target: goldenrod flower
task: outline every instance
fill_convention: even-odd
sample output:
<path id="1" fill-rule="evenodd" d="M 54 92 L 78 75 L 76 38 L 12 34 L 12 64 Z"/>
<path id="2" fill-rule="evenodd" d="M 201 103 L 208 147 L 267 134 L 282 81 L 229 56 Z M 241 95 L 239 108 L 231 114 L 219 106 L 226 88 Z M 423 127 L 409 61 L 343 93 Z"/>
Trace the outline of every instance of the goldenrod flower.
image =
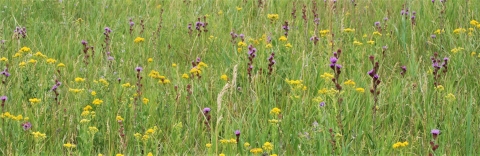
<path id="1" fill-rule="evenodd" d="M 81 119 L 80 122 L 81 124 L 88 123 L 91 121 L 87 119 Z M 87 112 L 88 112 L 88 111 L 87 110 Z"/>
<path id="2" fill-rule="evenodd" d="M 444 89 L 445 88 L 441 85 L 436 86 L 435 87 L 434 86 L 435 90 L 439 91 L 443 91 Z"/>
<path id="3" fill-rule="evenodd" d="M 376 31 L 372 33 L 374 34 L 372 35 L 382 36 L 382 34 L 380 32 Z"/>
<path id="4" fill-rule="evenodd" d="M 470 23 L 471 25 L 475 26 L 479 24 L 479 22 L 475 20 L 471 20 Z"/>
<path id="5" fill-rule="evenodd" d="M 237 45 L 239 46 L 237 47 L 246 47 L 248 45 L 244 42 L 240 41 L 240 43 L 239 41 Z"/>
<path id="6" fill-rule="evenodd" d="M 281 110 L 278 108 L 277 107 L 273 108 L 270 112 L 272 114 L 273 114 L 277 115 L 281 113 Z"/>
<path id="7" fill-rule="evenodd" d="M 125 156 L 122 154 L 116 154 L 116 156 Z"/>
<path id="8" fill-rule="evenodd" d="M 38 130 L 37 132 L 33 132 L 31 133 L 33 136 L 35 140 L 36 141 L 40 141 L 45 139 L 46 138 L 46 134 L 44 133 L 40 133 Z"/>
<path id="9" fill-rule="evenodd" d="M 356 88 L 355 90 L 360 93 L 364 93 L 365 91 L 365 89 L 363 88 Z"/>
<path id="10" fill-rule="evenodd" d="M 149 100 L 150 99 L 144 98 L 142 100 L 143 104 L 148 104 Z"/>
<path id="11" fill-rule="evenodd" d="M 267 48 L 268 49 L 273 47 L 272 44 L 268 43 L 270 44 L 266 44 L 265 48 Z"/>
<path id="12" fill-rule="evenodd" d="M 288 40 L 286 36 L 281 36 L 279 39 L 279 41 L 287 41 Z"/>
<path id="13" fill-rule="evenodd" d="M 19 63 L 19 66 L 22 68 L 26 66 L 26 62 L 23 61 Z"/>
<path id="14" fill-rule="evenodd" d="M 52 58 L 50 58 L 45 61 L 49 64 L 54 64 L 58 61 Z"/>
<path id="15" fill-rule="evenodd" d="M 222 76 L 221 74 L 221 79 L 225 81 L 229 80 L 228 79 L 228 76 L 224 74 Z"/>
<path id="16" fill-rule="evenodd" d="M 249 151 L 254 154 L 259 154 L 263 153 L 263 149 L 261 148 L 254 148 Z"/>
<path id="17" fill-rule="evenodd" d="M 345 85 L 354 87 L 356 83 L 352 80 L 348 80 L 344 82 Z"/>
<path id="18" fill-rule="evenodd" d="M 402 147 L 405 147 L 409 145 L 410 144 L 406 141 L 404 142 L 398 142 L 392 145 L 394 146 L 391 146 L 395 149 Z"/>
<path id="19" fill-rule="evenodd" d="M 86 80 L 84 78 L 78 77 L 76 79 L 75 77 L 75 82 L 84 82 Z"/>
<path id="20" fill-rule="evenodd" d="M 41 100 L 37 98 L 31 98 L 33 99 L 29 99 L 29 102 L 33 105 L 37 103 L 41 102 Z"/>
<path id="21" fill-rule="evenodd" d="M 279 19 L 279 15 L 277 14 L 267 14 L 267 18 L 273 21 L 278 20 Z"/>
<path id="22" fill-rule="evenodd" d="M 56 66 L 59 67 L 65 67 L 65 64 L 61 63 L 60 63 Z"/>
<path id="23" fill-rule="evenodd" d="M 212 146 L 212 144 L 211 143 L 207 143 L 206 146 L 207 148 L 211 148 Z"/>
<path id="24" fill-rule="evenodd" d="M 458 34 L 460 34 L 466 32 L 466 29 L 464 28 L 458 28 L 454 30 L 453 33 Z"/>
<path id="25" fill-rule="evenodd" d="M 375 41 L 371 40 L 370 40 L 366 42 L 368 43 L 366 44 L 371 44 L 371 45 L 375 44 Z"/>
<path id="26" fill-rule="evenodd" d="M 320 30 L 319 32 L 321 36 L 322 37 L 323 37 L 327 36 L 330 32 L 330 30 Z"/>
<path id="27" fill-rule="evenodd" d="M 288 43 L 284 45 L 286 46 L 284 47 L 288 48 L 292 48 L 293 46 L 289 43 Z"/>
<path id="28" fill-rule="evenodd" d="M 23 52 L 29 52 L 31 49 L 27 47 L 23 46 L 25 47 L 23 47 L 18 51 Z"/>
<path id="29" fill-rule="evenodd" d="M 363 43 L 358 41 L 354 41 L 353 44 L 355 45 L 359 45 L 357 46 L 363 45 Z"/>
<path id="30" fill-rule="evenodd" d="M 138 43 L 146 41 L 144 40 L 146 39 L 139 37 L 138 37 L 134 39 L 134 43 Z"/>
<path id="31" fill-rule="evenodd" d="M 224 155 L 226 154 L 223 153 L 219 154 L 219 156 L 226 156 Z"/>
<path id="32" fill-rule="evenodd" d="M 124 117 L 123 119 L 120 115 L 117 115 L 116 118 L 117 121 L 120 122 L 124 121 Z"/>
<path id="33" fill-rule="evenodd" d="M 91 91 L 91 95 L 94 96 L 96 96 L 97 93 L 95 91 Z"/>
<path id="34" fill-rule="evenodd" d="M 131 84 L 130 83 L 127 83 L 120 85 L 125 88 L 127 88 L 131 87 Z"/>
<path id="35" fill-rule="evenodd" d="M 333 77 L 334 79 L 334 75 L 326 72 L 320 76 L 322 78 L 326 80 L 324 81 L 331 81 L 332 79 Z"/>
<path id="36" fill-rule="evenodd" d="M 246 148 L 250 147 L 250 145 L 247 141 L 246 143 L 245 141 L 244 146 Z"/>
<path id="37" fill-rule="evenodd" d="M 0 58 L 0 61 L 7 62 L 9 60 L 5 57 L 1 57 L 3 58 Z"/>
<path id="38" fill-rule="evenodd" d="M 99 130 L 95 127 L 89 127 L 89 133 L 93 135 L 97 133 Z"/>
<path id="39" fill-rule="evenodd" d="M 172 63 L 172 67 L 177 67 L 177 64 L 176 63 Z"/>

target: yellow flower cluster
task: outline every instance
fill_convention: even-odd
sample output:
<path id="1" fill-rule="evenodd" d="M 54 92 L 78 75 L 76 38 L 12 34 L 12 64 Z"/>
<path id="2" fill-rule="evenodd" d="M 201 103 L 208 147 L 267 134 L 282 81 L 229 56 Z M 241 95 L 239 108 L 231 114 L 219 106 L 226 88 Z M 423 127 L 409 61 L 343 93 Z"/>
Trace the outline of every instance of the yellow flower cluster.
<path id="1" fill-rule="evenodd" d="M 284 42 L 288 40 L 286 36 L 281 36 L 279 39 L 279 41 L 283 41 Z"/>
<path id="2" fill-rule="evenodd" d="M 349 32 L 355 32 L 355 29 L 351 28 L 347 28 L 343 29 L 343 31 L 348 33 Z"/>
<path id="3" fill-rule="evenodd" d="M 74 80 L 76 81 L 74 82 L 84 82 L 85 80 L 85 79 L 80 77 L 76 77 Z"/>
<path id="4" fill-rule="evenodd" d="M 24 121 L 28 120 L 28 117 L 23 118 L 23 117 L 22 115 L 18 115 L 16 116 L 8 112 L 6 112 L 1 114 L 0 113 L 0 118 L 5 119 L 3 118 L 11 119 L 17 121 L 26 120 Z"/>
<path id="5" fill-rule="evenodd" d="M 45 133 L 41 133 L 38 131 L 37 132 L 33 132 L 31 133 L 33 136 L 35 141 L 41 141 L 45 139 L 46 138 L 46 134 Z"/>
<path id="6" fill-rule="evenodd" d="M 331 81 L 334 77 L 334 75 L 326 72 L 320 76 L 322 78 L 326 80 L 324 81 Z"/>
<path id="7" fill-rule="evenodd" d="M 79 93 L 85 90 L 83 89 L 77 89 L 69 88 L 69 92 L 75 93 Z"/>
<path id="8" fill-rule="evenodd" d="M 307 86 L 305 86 L 302 82 L 304 81 L 300 80 L 290 80 L 287 78 L 286 77 L 285 82 L 287 82 L 293 90 L 298 90 L 300 89 L 304 91 L 307 90 Z"/>
<path id="9" fill-rule="evenodd" d="M 383 36 L 382 35 L 380 32 L 377 31 L 373 32 L 374 37 L 375 35 L 379 36 Z"/>
<path id="10" fill-rule="evenodd" d="M 345 81 L 344 84 L 348 86 L 355 87 L 356 83 L 354 81 L 350 79 L 350 80 Z"/>
<path id="11" fill-rule="evenodd" d="M 97 99 L 95 99 L 92 103 L 92 104 L 97 105 L 99 105 L 103 103 L 103 100 Z"/>
<path id="12" fill-rule="evenodd" d="M 456 98 L 454 94 L 450 93 L 445 96 L 445 97 L 448 101 L 452 101 L 456 100 Z"/>
<path id="13" fill-rule="evenodd" d="M 232 138 L 230 139 L 221 139 L 220 142 L 222 144 L 237 144 L 237 143 L 236 139 Z"/>
<path id="14" fill-rule="evenodd" d="M 37 104 L 37 103 L 41 102 L 41 100 L 37 98 L 32 98 L 28 100 L 30 101 L 29 102 L 33 105 Z"/>
<path id="15" fill-rule="evenodd" d="M 439 86 L 434 87 L 436 91 L 443 91 L 444 89 L 445 88 L 441 85 L 437 85 Z"/>
<path id="16" fill-rule="evenodd" d="M 466 31 L 466 29 L 464 28 L 458 28 L 454 30 L 453 33 L 458 34 L 465 33 Z"/>
<path id="17" fill-rule="evenodd" d="M 263 149 L 261 148 L 254 148 L 249 151 L 253 154 L 259 154 L 263 153 Z"/>
<path id="18" fill-rule="evenodd" d="M 199 64 L 191 69 L 190 72 L 190 73 L 198 76 L 199 75 L 202 73 L 202 68 L 204 67 L 208 67 L 208 65 L 203 62 L 199 62 Z"/>
<path id="19" fill-rule="evenodd" d="M 465 49 L 461 47 L 458 47 L 454 48 L 450 51 L 454 54 L 455 54 L 461 51 L 462 50 L 463 50 Z"/>
<path id="20" fill-rule="evenodd" d="M 123 119 L 120 115 L 117 115 L 116 118 L 117 121 L 120 122 L 124 121 L 124 117 Z"/>
<path id="21" fill-rule="evenodd" d="M 156 133 L 158 130 L 157 126 L 152 127 L 154 128 L 150 128 L 145 131 L 144 135 L 143 135 L 139 133 L 135 133 L 134 136 L 137 140 L 138 141 L 142 140 L 143 141 L 145 142 L 149 140 L 150 136 Z"/>
<path id="22" fill-rule="evenodd" d="M 279 15 L 277 14 L 269 14 L 268 13 L 267 18 L 273 21 L 275 21 L 279 19 Z"/>
<path id="23" fill-rule="evenodd" d="M 320 30 L 319 32 L 321 36 L 322 37 L 323 37 L 327 36 L 330 32 L 331 31 L 327 29 L 325 30 Z"/>
<path id="24" fill-rule="evenodd" d="M 277 107 L 273 108 L 270 112 L 272 114 L 273 114 L 277 115 L 281 113 L 281 110 L 278 108 Z"/>
<path id="25" fill-rule="evenodd" d="M 269 142 L 265 142 L 263 146 L 261 147 L 266 151 L 272 151 L 274 147 L 274 145 Z"/>
<path id="26" fill-rule="evenodd" d="M 94 135 L 99 131 L 97 127 L 89 127 L 89 134 Z"/>
<path id="27" fill-rule="evenodd" d="M 134 39 L 134 43 L 138 43 L 146 41 L 145 40 L 145 39 L 141 37 L 138 37 Z"/>
<path id="28" fill-rule="evenodd" d="M 220 79 L 226 81 L 228 81 L 228 76 L 226 74 L 222 74 L 224 75 L 221 75 Z"/>
<path id="29" fill-rule="evenodd" d="M 406 141 L 404 142 L 398 142 L 392 145 L 394 146 L 391 146 L 395 149 L 397 149 L 401 147 L 405 147 L 409 145 L 410 144 Z"/>
<path id="30" fill-rule="evenodd" d="M 68 142 L 67 143 L 62 145 L 66 148 L 76 148 L 76 145 L 74 144 L 72 144 Z"/>
<path id="31" fill-rule="evenodd" d="M 44 58 L 46 58 L 48 57 L 40 52 L 36 52 L 33 56 Z"/>

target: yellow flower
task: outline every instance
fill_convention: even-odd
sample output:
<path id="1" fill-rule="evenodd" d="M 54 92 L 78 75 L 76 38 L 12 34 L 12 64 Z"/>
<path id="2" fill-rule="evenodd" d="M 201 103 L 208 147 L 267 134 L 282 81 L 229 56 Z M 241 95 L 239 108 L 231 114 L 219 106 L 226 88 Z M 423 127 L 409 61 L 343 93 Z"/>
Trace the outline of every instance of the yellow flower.
<path id="1" fill-rule="evenodd" d="M 382 35 L 380 32 L 376 31 L 372 33 L 374 34 L 373 35 L 383 36 Z"/>
<path id="2" fill-rule="evenodd" d="M 293 46 L 289 43 L 288 43 L 284 45 L 286 46 L 284 47 L 288 48 L 292 48 Z"/>
<path id="3" fill-rule="evenodd" d="M 470 23 L 471 25 L 475 26 L 479 24 L 479 22 L 475 20 L 471 20 Z"/>
<path id="4" fill-rule="evenodd" d="M 442 29 L 441 31 L 441 29 L 437 29 L 434 33 L 436 34 L 440 34 L 446 32 Z"/>
<path id="5" fill-rule="evenodd" d="M 333 75 L 329 73 L 326 72 L 320 76 L 322 78 L 326 80 L 324 81 L 331 81 L 332 79 L 333 77 L 334 79 L 334 75 Z"/>
<path id="6" fill-rule="evenodd" d="M 3 58 L 0 58 L 0 61 L 7 62 L 9 60 L 5 57 L 1 57 Z"/>
<path id="7" fill-rule="evenodd" d="M 444 89 L 445 88 L 441 85 L 439 85 L 435 87 L 434 86 L 435 90 L 439 91 L 443 91 Z"/>
<path id="8" fill-rule="evenodd" d="M 277 156 L 277 154 L 270 154 L 270 156 Z"/>
<path id="9" fill-rule="evenodd" d="M 23 47 L 18 51 L 25 52 L 29 52 L 31 49 L 27 47 L 23 46 L 25 47 Z"/>
<path id="10" fill-rule="evenodd" d="M 122 117 L 118 115 L 117 114 L 116 119 L 118 122 L 124 121 L 124 117 L 123 119 Z"/>
<path id="11" fill-rule="evenodd" d="M 125 156 L 122 154 L 116 154 L 116 156 Z"/>
<path id="12" fill-rule="evenodd" d="M 219 154 L 219 156 L 226 156 L 224 155 L 226 154 L 223 153 Z"/>
<path id="13" fill-rule="evenodd" d="M 458 47 L 454 48 L 450 51 L 455 54 L 462 50 L 464 50 L 464 48 Z"/>
<path id="14" fill-rule="evenodd" d="M 46 134 L 44 133 L 40 133 L 38 130 L 37 132 L 33 132 L 31 133 L 33 136 L 35 140 L 36 141 L 40 141 L 46 138 Z"/>
<path id="15" fill-rule="evenodd" d="M 199 62 L 198 66 L 201 67 L 208 67 L 208 65 L 203 62 Z"/>
<path id="16" fill-rule="evenodd" d="M 38 52 L 33 55 L 35 56 L 45 58 L 46 58 L 48 57 L 40 52 Z"/>
<path id="17" fill-rule="evenodd" d="M 371 45 L 375 44 L 375 41 L 371 40 L 370 40 L 366 42 L 368 43 L 366 44 L 371 44 Z"/>
<path id="18" fill-rule="evenodd" d="M 242 10 L 242 8 L 237 6 L 236 9 L 238 11 Z"/>
<path id="19" fill-rule="evenodd" d="M 272 124 L 276 124 L 280 122 L 280 120 L 272 119 L 267 121 Z"/>
<path id="20" fill-rule="evenodd" d="M 237 45 L 240 47 L 246 47 L 247 45 L 245 42 L 241 41 L 240 42 L 239 41 Z"/>
<path id="21" fill-rule="evenodd" d="M 92 91 L 91 94 L 92 96 L 96 96 L 96 92 L 94 91 Z"/>
<path id="22" fill-rule="evenodd" d="M 217 12 L 218 15 L 222 15 L 223 13 L 223 11 L 221 10 Z"/>
<path id="23" fill-rule="evenodd" d="M 103 103 L 103 100 L 97 99 L 95 99 L 92 103 L 92 104 L 97 105 L 99 105 Z"/>
<path id="24" fill-rule="evenodd" d="M 279 41 L 287 41 L 287 37 L 285 36 L 281 36 L 279 39 Z"/>
<path id="25" fill-rule="evenodd" d="M 352 80 L 348 80 L 344 82 L 345 85 L 354 87 L 356 83 Z"/>
<path id="26" fill-rule="evenodd" d="M 456 99 L 455 95 L 454 95 L 451 93 L 450 93 L 444 97 L 449 101 L 454 101 Z"/>
<path id="27" fill-rule="evenodd" d="M 272 43 L 271 45 L 270 43 L 266 45 L 265 48 L 270 49 L 268 48 L 272 48 Z"/>
<path id="28" fill-rule="evenodd" d="M 23 62 L 23 61 L 19 63 L 20 68 L 21 67 L 25 67 L 26 66 L 26 62 Z"/>
<path id="29" fill-rule="evenodd" d="M 249 151 L 254 154 L 259 154 L 263 153 L 263 149 L 261 148 L 254 148 Z"/>
<path id="30" fill-rule="evenodd" d="M 320 30 L 320 34 L 322 38 L 323 37 L 327 36 L 330 32 L 330 30 Z"/>
<path id="31" fill-rule="evenodd" d="M 78 93 L 83 91 L 85 89 L 75 89 L 69 88 L 69 91 L 74 93 Z"/>
<path id="32" fill-rule="evenodd" d="M 89 105 L 86 106 L 82 109 L 85 111 L 89 111 L 94 109 Z"/>
<path id="33" fill-rule="evenodd" d="M 476 56 L 476 52 L 471 52 L 471 54 L 470 54 L 472 57 Z"/>
<path id="34" fill-rule="evenodd" d="M 281 110 L 278 108 L 277 107 L 273 108 L 270 112 L 272 114 L 273 114 L 277 115 L 281 113 Z"/>
<path id="35" fill-rule="evenodd" d="M 134 39 L 134 43 L 138 43 L 146 41 L 144 40 L 146 39 L 139 37 L 138 37 Z"/>
<path id="36" fill-rule="evenodd" d="M 398 142 L 392 145 L 394 146 L 391 146 L 395 149 L 402 147 L 405 147 L 409 145 L 407 141 L 403 142 Z"/>
<path id="37" fill-rule="evenodd" d="M 63 144 L 64 147 L 69 148 L 74 148 L 77 146 L 74 144 L 72 144 L 68 142 L 69 143 Z"/>
<path id="38" fill-rule="evenodd" d="M 129 83 L 124 83 L 126 84 L 122 84 L 122 87 L 126 88 L 131 87 L 131 84 Z"/>
<path id="39" fill-rule="evenodd" d="M 34 64 L 38 62 L 37 61 L 33 59 L 31 59 L 27 62 L 30 63 Z"/>
<path id="40" fill-rule="evenodd" d="M 229 80 L 228 79 L 228 76 L 224 74 L 222 76 L 221 74 L 221 79 L 225 81 Z"/>
<path id="41" fill-rule="evenodd" d="M 245 141 L 244 146 L 246 148 L 250 147 L 250 145 L 247 141 L 246 143 Z"/>
<path id="42" fill-rule="evenodd" d="M 153 58 L 148 58 L 148 60 L 146 61 L 150 62 L 148 63 L 153 62 Z"/>
<path id="43" fill-rule="evenodd" d="M 188 74 L 184 73 L 182 76 L 182 78 L 188 79 L 189 78 Z"/>
<path id="44" fill-rule="evenodd" d="M 29 102 L 33 105 L 37 103 L 41 102 L 41 100 L 37 98 L 31 98 L 33 99 L 29 99 Z"/>
<path id="45" fill-rule="evenodd" d="M 273 21 L 276 20 L 280 19 L 279 18 L 279 15 L 277 14 L 267 14 L 267 18 Z"/>
<path id="46" fill-rule="evenodd" d="M 156 8 L 159 9 L 160 9 L 162 5 L 157 5 Z"/>
<path id="47" fill-rule="evenodd" d="M 86 119 L 81 119 L 80 122 L 81 124 L 90 122 L 90 120 Z"/>
<path id="48" fill-rule="evenodd" d="M 99 130 L 95 127 L 89 127 L 89 133 L 93 135 L 97 133 Z"/>
<path id="49" fill-rule="evenodd" d="M 65 64 L 64 63 L 60 63 L 56 66 L 59 67 L 65 67 Z"/>
<path id="50" fill-rule="evenodd" d="M 355 90 L 360 93 L 364 93 L 365 91 L 365 89 L 363 88 L 356 88 Z"/>
<path id="51" fill-rule="evenodd" d="M 101 83 L 105 86 L 108 86 L 109 85 L 108 81 L 102 78 L 97 81 Z"/>
<path id="52" fill-rule="evenodd" d="M 90 111 L 88 111 L 84 110 L 81 114 L 81 116 L 86 116 L 90 115 Z"/>
<path id="53" fill-rule="evenodd" d="M 359 46 L 364 44 L 358 41 L 354 41 L 353 43 L 354 45 L 358 45 Z"/>
<path id="54" fill-rule="evenodd" d="M 172 67 L 177 67 L 177 64 L 176 63 L 172 63 Z"/>
<path id="55" fill-rule="evenodd" d="M 458 34 L 466 32 L 466 29 L 464 28 L 458 28 L 454 30 L 453 33 Z"/>
<path id="56" fill-rule="evenodd" d="M 274 145 L 269 142 L 265 142 L 263 146 L 262 147 L 264 150 L 269 151 L 273 150 L 274 146 Z"/>
<path id="57" fill-rule="evenodd" d="M 76 79 L 75 77 L 75 82 L 84 82 L 86 80 L 84 78 L 78 77 Z"/>
<path id="58" fill-rule="evenodd" d="M 103 156 L 103 154 L 98 154 L 98 156 Z"/>
<path id="59" fill-rule="evenodd" d="M 211 143 L 207 143 L 206 146 L 207 148 L 211 148 L 212 146 L 212 144 Z"/>
<path id="60" fill-rule="evenodd" d="M 148 104 L 149 100 L 150 99 L 144 98 L 142 100 L 144 104 Z"/>
<path id="61" fill-rule="evenodd" d="M 346 28 L 342 31 L 347 32 L 355 32 L 355 29 L 350 28 Z"/>
<path id="62" fill-rule="evenodd" d="M 54 64 L 58 61 L 52 58 L 49 58 L 49 60 L 48 58 L 46 62 L 49 64 Z"/>

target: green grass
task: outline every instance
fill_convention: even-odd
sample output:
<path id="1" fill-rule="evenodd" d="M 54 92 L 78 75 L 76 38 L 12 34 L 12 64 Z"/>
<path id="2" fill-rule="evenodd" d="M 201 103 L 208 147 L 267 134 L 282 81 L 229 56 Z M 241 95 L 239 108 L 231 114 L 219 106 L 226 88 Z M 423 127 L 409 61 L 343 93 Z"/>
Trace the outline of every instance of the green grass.
<path id="1" fill-rule="evenodd" d="M 116 1 L 76 1 L 0 0 L 0 40 L 6 40 L 0 47 L 0 58 L 9 59 L 0 62 L 0 70 L 8 68 L 9 77 L 0 74 L 0 96 L 6 96 L 0 120 L 0 155 L 146 155 L 150 152 L 154 155 L 254 155 L 250 149 L 261 148 L 267 142 L 273 143 L 273 150 L 268 151 L 264 148 L 262 153 L 282 155 L 425 155 L 476 155 L 479 150 L 476 127 L 480 115 L 476 97 L 480 97 L 478 80 L 480 60 L 478 45 L 480 28 L 470 24 L 471 20 L 480 20 L 477 14 L 480 2 L 463 0 L 446 2 L 422 0 L 400 1 L 356 1 L 354 5 L 351 1 L 317 2 L 318 28 L 314 22 L 312 1 L 263 1 L 263 6 L 259 7 L 258 1 L 143 1 L 126 0 Z M 373 68 L 368 56 L 374 56 L 379 63 L 380 90 L 376 114 L 373 110 L 372 78 L 366 73 Z M 449 58 L 448 71 L 437 80 L 445 89 L 441 91 L 435 89 L 431 58 L 436 51 L 439 59 Z M 338 81 L 343 88 L 339 93 L 332 80 L 321 78 L 324 73 L 335 74 L 330 67 L 330 58 L 338 48 L 342 52 L 337 63 L 343 66 Z M 258 49 L 253 63 L 252 78 L 248 74 L 248 47 L 239 47 L 240 36 L 232 42 L 231 32 L 245 35 L 245 43 Z M 209 67 L 201 67 L 201 79 L 191 73 L 192 62 L 198 58 Z M 112 30 L 108 47 L 114 60 L 108 60 L 103 31 L 106 26 Z M 94 47 L 95 54 L 84 59 L 82 40 Z M 198 33 L 194 25 L 200 17 L 203 23 L 205 15 L 208 32 Z M 169 84 L 161 84 L 149 75 L 153 69 L 169 80 Z M 431 150 L 432 128 L 442 131 L 435 142 L 440 147 L 435 151 Z M 18 39 L 14 38 L 15 27 L 27 27 L 27 37 Z M 272 52 L 276 53 L 272 75 L 268 74 L 268 59 Z M 279 41 L 285 32 L 282 27 L 286 20 L 289 24 L 288 41 Z M 235 138 L 234 130 L 241 130 L 238 143 L 220 143 Z M 52 89 L 57 79 L 60 83 L 57 102 Z M 378 21 L 382 24 L 381 36 L 372 34 L 378 29 L 373 24 Z M 406 141 L 409 146 L 393 149 L 394 143 Z M 33 131 L 47 135 L 45 139 L 34 138 Z M 267 14 L 279 14 L 279 20 L 268 20 Z M 430 37 L 437 29 L 445 30 L 434 39 Z M 401 16 L 400 11 L 405 7 L 409 10 L 409 16 Z M 30 122 L 33 127 L 24 131 L 22 124 Z M 307 17 L 306 22 L 302 17 L 302 9 L 305 4 Z M 144 68 L 139 74 L 143 78 L 138 81 L 136 67 Z M 405 76 L 400 75 L 402 65 L 408 67 Z M 206 106 L 212 109 L 206 117 L 202 111 Z M 289 84 L 286 80 L 301 80 L 301 84 Z M 270 112 L 275 107 L 281 110 L 279 116 Z M 355 81 L 355 87 L 344 84 L 347 80 Z M 320 37 L 317 44 L 309 40 L 313 36 Z M 129 18 L 135 23 L 130 35 Z M 416 12 L 414 26 L 411 20 L 412 10 Z M 319 30 L 330 30 L 326 36 L 321 36 Z M 444 97 L 450 93 L 456 97 L 453 101 Z M 144 42 L 133 43 L 137 37 L 145 38 Z M 31 48 L 29 52 L 20 52 L 21 47 Z M 464 28 L 466 32 L 454 33 L 457 28 Z M 104 101 L 99 105 L 92 104 L 95 99 Z M 193 33 L 189 35 L 188 24 L 192 24 Z M 355 32 L 344 32 L 344 28 L 353 28 Z M 357 92 L 355 88 L 365 88 L 365 93 Z M 31 104 L 32 98 L 39 98 L 40 102 Z M 87 112 L 83 110 L 88 104 L 93 108 Z M 296 19 L 291 15 L 295 3 Z M 85 82 L 76 82 L 74 78 L 84 78 Z M 64 147 L 68 143 L 75 144 L 75 148 Z M 455 48 L 464 48 L 456 53 L 450 51 Z M 118 115 L 124 119 L 121 123 L 116 120 Z M 266 48 L 268 37 L 272 48 Z M 46 57 L 34 56 L 39 51 Z M 78 94 L 69 89 L 82 89 Z M 55 59 L 55 63 L 47 63 L 47 59 Z M 224 74 L 229 78 L 225 81 L 220 78 Z M 121 87 L 128 82 L 133 87 Z M 320 101 L 324 101 L 326 106 L 319 106 Z M 185 72 L 189 79 L 181 77 Z M 57 67 L 62 62 L 66 67 Z M 363 43 L 355 46 L 354 41 Z M 17 52 L 23 56 L 14 57 Z M 145 97 L 149 103 L 142 103 Z M 274 118 L 278 123 L 270 123 Z M 376 43 L 368 44 L 369 39 Z M 107 86 L 100 79 L 106 80 Z"/>

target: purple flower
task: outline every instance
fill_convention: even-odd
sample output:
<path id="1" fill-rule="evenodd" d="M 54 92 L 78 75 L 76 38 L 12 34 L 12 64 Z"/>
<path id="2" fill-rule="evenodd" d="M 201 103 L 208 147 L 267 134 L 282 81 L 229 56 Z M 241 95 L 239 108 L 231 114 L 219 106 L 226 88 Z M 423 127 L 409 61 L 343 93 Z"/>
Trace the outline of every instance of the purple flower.
<path id="1" fill-rule="evenodd" d="M 204 113 L 208 113 L 212 110 L 208 107 L 205 107 L 203 110 Z"/>
<path id="2" fill-rule="evenodd" d="M 134 69 L 138 72 L 139 72 L 143 70 L 143 68 L 139 66 Z"/>
<path id="3" fill-rule="evenodd" d="M 380 22 L 378 21 L 373 24 L 377 27 L 381 26 L 380 25 Z"/>
<path id="4" fill-rule="evenodd" d="M 112 30 L 108 27 L 106 27 L 104 28 L 105 32 L 106 33 L 110 33 L 111 31 Z"/>
<path id="5" fill-rule="evenodd" d="M 379 77 L 376 73 L 373 77 L 375 79 L 379 79 Z"/>
<path id="6" fill-rule="evenodd" d="M 30 122 L 26 122 L 22 124 L 23 129 L 26 131 L 30 129 L 32 125 L 31 124 Z"/>
<path id="7" fill-rule="evenodd" d="M 0 99 L 2 102 L 6 101 L 8 99 L 7 96 L 1 96 Z"/>
<path id="8" fill-rule="evenodd" d="M 431 132 L 431 134 L 435 136 L 435 135 L 439 135 L 440 134 L 440 130 L 436 129 L 432 129 Z"/>
<path id="9" fill-rule="evenodd" d="M 244 34 L 240 34 L 239 36 L 243 41 L 245 36 Z"/>
<path id="10" fill-rule="evenodd" d="M 114 60 L 114 57 L 110 56 L 108 56 L 107 60 L 112 61 Z"/>
<path id="11" fill-rule="evenodd" d="M 382 48 L 384 51 L 387 50 L 388 47 L 387 46 L 383 46 Z"/>
<path id="12" fill-rule="evenodd" d="M 83 41 L 82 39 L 81 44 L 84 45 L 88 44 L 88 42 L 84 40 Z"/>
<path id="13" fill-rule="evenodd" d="M 436 37 L 436 35 L 431 35 L 431 38 L 435 39 Z"/>
<path id="14" fill-rule="evenodd" d="M 450 58 L 446 57 L 445 56 L 444 61 L 449 61 L 449 59 Z"/>
<path id="15" fill-rule="evenodd" d="M 326 106 L 325 105 L 325 102 L 323 101 L 321 102 L 320 102 L 319 106 L 322 107 Z M 318 124 L 318 123 L 317 122 L 317 124 Z"/>
<path id="16" fill-rule="evenodd" d="M 331 57 L 330 60 L 331 63 L 333 64 L 337 63 L 338 59 L 335 57 Z"/>
<path id="17" fill-rule="evenodd" d="M 369 71 L 368 70 L 367 74 L 373 77 L 375 70 L 373 69 Z"/>
<path id="18" fill-rule="evenodd" d="M 387 21 L 389 19 L 386 17 L 382 20 Z"/>
<path id="19" fill-rule="evenodd" d="M 405 71 L 406 71 L 406 66 L 402 66 L 401 69 Z"/>
<path id="20" fill-rule="evenodd" d="M 235 130 L 235 134 L 236 136 L 240 136 L 240 130 Z"/>
<path id="21" fill-rule="evenodd" d="M 133 27 L 134 26 L 134 22 L 132 21 L 129 22 L 130 27 Z"/>

